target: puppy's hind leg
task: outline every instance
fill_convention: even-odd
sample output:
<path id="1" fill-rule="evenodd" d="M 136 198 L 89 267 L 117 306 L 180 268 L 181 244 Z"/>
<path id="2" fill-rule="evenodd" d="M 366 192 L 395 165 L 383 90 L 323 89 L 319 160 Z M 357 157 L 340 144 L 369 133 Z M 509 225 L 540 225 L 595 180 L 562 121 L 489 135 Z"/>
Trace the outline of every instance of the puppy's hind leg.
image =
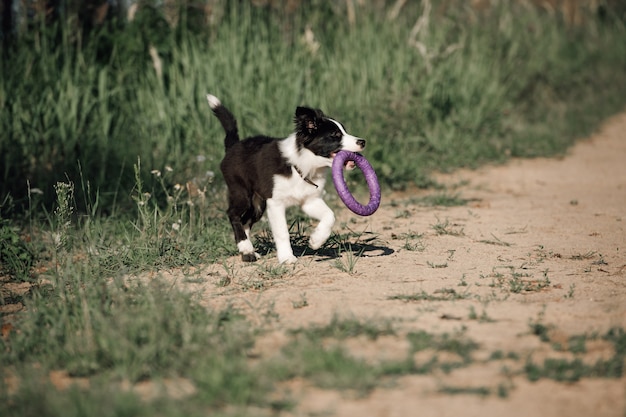
<path id="1" fill-rule="evenodd" d="M 326 242 L 330 235 L 335 221 L 335 217 L 332 211 L 321 198 L 315 198 L 305 202 L 302 206 L 304 212 L 313 218 L 320 220 L 310 238 L 309 245 L 313 250 L 318 249 Z"/>
<path id="2" fill-rule="evenodd" d="M 242 260 L 246 262 L 254 262 L 261 257 L 258 253 L 254 251 L 254 248 L 251 242 L 250 233 L 250 226 L 245 226 L 244 231 L 247 238 L 246 240 L 238 242 L 237 246 L 239 250 L 242 254 Z"/>
<path id="3" fill-rule="evenodd" d="M 228 209 L 227 213 L 233 229 L 235 240 L 243 261 L 248 262 L 254 262 L 260 257 L 254 250 L 250 237 L 250 227 L 247 223 L 245 227 L 242 221 L 242 217 L 245 217 L 248 210 L 240 205 L 235 205 L 231 204 Z M 242 215 L 242 210 L 244 214 Z"/>

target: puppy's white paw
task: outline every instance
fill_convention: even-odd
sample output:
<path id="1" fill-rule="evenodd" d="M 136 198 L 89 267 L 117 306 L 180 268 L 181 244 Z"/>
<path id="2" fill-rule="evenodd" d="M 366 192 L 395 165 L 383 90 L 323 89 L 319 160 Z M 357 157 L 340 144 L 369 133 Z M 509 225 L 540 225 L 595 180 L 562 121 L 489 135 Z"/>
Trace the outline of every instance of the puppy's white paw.
<path id="1" fill-rule="evenodd" d="M 292 264 L 296 262 L 297 262 L 297 258 L 292 254 L 292 255 L 284 257 L 278 256 L 278 260 L 280 264 Z"/>
<path id="2" fill-rule="evenodd" d="M 320 248 L 327 240 L 330 234 L 325 232 L 315 231 L 311 236 L 309 242 L 309 247 L 314 250 L 316 250 Z"/>
<path id="3" fill-rule="evenodd" d="M 293 254 L 293 252 L 290 246 L 285 246 L 287 247 L 277 248 L 277 258 L 279 263 L 286 263 L 290 264 L 294 263 L 298 260 L 297 259 Z"/>

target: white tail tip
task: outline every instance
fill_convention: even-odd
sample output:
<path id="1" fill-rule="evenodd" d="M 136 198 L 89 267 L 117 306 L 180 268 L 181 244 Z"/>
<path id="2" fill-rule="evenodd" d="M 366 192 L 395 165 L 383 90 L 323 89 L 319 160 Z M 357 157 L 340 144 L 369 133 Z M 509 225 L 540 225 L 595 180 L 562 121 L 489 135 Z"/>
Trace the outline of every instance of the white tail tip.
<path id="1" fill-rule="evenodd" d="M 214 109 L 220 106 L 221 104 L 220 100 L 216 97 L 208 93 L 206 97 L 210 107 L 212 108 L 210 109 Z"/>

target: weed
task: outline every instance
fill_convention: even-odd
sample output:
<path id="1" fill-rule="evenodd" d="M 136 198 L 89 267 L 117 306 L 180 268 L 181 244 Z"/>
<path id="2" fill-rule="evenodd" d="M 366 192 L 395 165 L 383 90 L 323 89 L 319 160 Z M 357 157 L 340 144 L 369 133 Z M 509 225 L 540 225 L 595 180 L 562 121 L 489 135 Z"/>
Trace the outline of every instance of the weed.
<path id="1" fill-rule="evenodd" d="M 396 212 L 394 218 L 399 219 L 406 219 L 410 217 L 411 216 L 411 212 L 408 210 L 402 210 Z"/>
<path id="2" fill-rule="evenodd" d="M 282 350 L 285 357 L 280 364 L 275 364 L 274 373 L 279 373 L 285 379 L 292 378 L 298 376 L 306 378 L 322 388 L 351 390 L 360 395 L 364 395 L 376 386 L 379 382 L 380 372 L 377 367 L 368 364 L 364 361 L 351 356 L 339 346 L 335 346 L 325 349 L 315 342 L 308 340 L 294 341 Z"/>
<path id="3" fill-rule="evenodd" d="M 30 270 L 35 260 L 35 257 L 29 244 L 18 235 L 18 228 L 12 226 L 11 221 L 7 219 L 0 219 L 0 263 L 2 266 L 0 269 L 14 277 L 18 280 L 23 281 L 28 280 L 30 276 Z"/>
<path id="4" fill-rule="evenodd" d="M 547 378 L 562 382 L 574 382 L 584 378 L 621 378 L 624 372 L 624 359 L 626 355 L 626 332 L 620 328 L 611 328 L 603 338 L 612 343 L 614 352 L 612 357 L 607 359 L 599 359 L 593 364 L 588 364 L 578 357 L 571 359 L 561 359 L 547 358 L 540 364 L 534 363 L 530 357 L 525 364 L 524 371 L 529 379 L 533 381 L 543 378 Z M 569 338 L 567 349 L 576 356 L 586 353 L 586 341 L 596 337 L 587 335 L 576 335 Z M 531 323 L 532 332 L 539 337 L 542 342 L 549 343 L 550 339 L 548 333 L 551 327 L 538 323 Z M 552 349 L 559 351 L 565 348 L 559 344 L 552 344 Z"/>
<path id="5" fill-rule="evenodd" d="M 568 292 L 564 296 L 564 298 L 569 299 L 570 299 L 574 298 L 574 294 L 576 286 L 575 283 L 571 283 L 573 284 L 570 284 Z"/>
<path id="6" fill-rule="evenodd" d="M 513 266 L 502 266 L 500 267 L 494 267 L 492 273 L 488 276 L 492 277 L 492 281 L 489 286 L 503 289 L 515 294 L 541 291 L 546 288 L 549 288 L 551 284 L 548 274 L 548 270 L 542 271 L 543 277 L 541 280 L 533 279 L 533 275 L 527 272 L 520 272 Z M 497 270 L 499 269 L 504 269 L 508 270 L 510 277 Z M 487 276 L 481 275 L 481 279 Z"/>
<path id="7" fill-rule="evenodd" d="M 332 338 L 341 340 L 346 338 L 364 335 L 373 340 L 383 335 L 394 335 L 395 333 L 389 322 L 382 322 L 378 324 L 368 322 L 364 322 L 354 319 L 342 319 L 335 315 L 331 320 L 329 324 L 321 326 L 311 326 L 307 328 L 301 328 L 293 330 L 291 334 L 301 334 L 310 339 L 315 339 Z"/>
<path id="8" fill-rule="evenodd" d="M 408 239 L 406 239 L 404 244 L 400 247 L 403 249 L 409 251 L 413 251 L 422 252 L 426 249 L 426 245 L 420 240 L 416 242 L 412 242 Z"/>
<path id="9" fill-rule="evenodd" d="M 551 328 L 548 326 L 540 322 L 531 322 L 530 325 L 532 334 L 538 336 L 542 342 L 548 342 L 550 341 L 549 332 Z"/>
<path id="10" fill-rule="evenodd" d="M 462 395 L 460 394 L 469 395 L 477 395 L 481 397 L 485 397 L 491 394 L 491 390 L 487 387 L 463 387 L 446 385 L 439 388 L 438 392 L 443 394 L 454 395 Z"/>
<path id="11" fill-rule="evenodd" d="M 411 351 L 416 352 L 428 349 L 436 351 L 440 350 L 455 353 L 462 359 L 464 364 L 471 363 L 471 354 L 480 346 L 472 340 L 466 338 L 462 331 L 458 331 L 452 334 L 445 333 L 441 335 L 437 335 L 422 331 L 408 333 L 407 338 L 411 345 Z"/>
<path id="12" fill-rule="evenodd" d="M 595 257 L 596 253 L 595 251 L 590 251 L 583 254 L 575 254 L 570 257 L 570 259 L 575 260 L 586 260 L 591 259 Z"/>
<path id="13" fill-rule="evenodd" d="M 437 235 L 464 236 L 464 230 L 457 224 L 453 224 L 447 219 L 442 222 L 437 216 L 437 223 L 431 226 L 435 231 Z"/>
<path id="14" fill-rule="evenodd" d="M 348 243 L 347 246 L 340 247 L 337 251 L 337 258 L 334 263 L 334 266 L 341 271 L 350 274 L 355 274 L 356 270 L 355 268 L 358 261 L 362 255 L 364 250 L 362 247 L 356 255 L 352 249 L 352 244 Z"/>
<path id="15" fill-rule="evenodd" d="M 575 382 L 579 380 L 583 377 L 593 372 L 592 367 L 587 366 L 579 359 L 570 360 L 562 359 L 555 359 L 549 358 L 544 361 L 543 366 L 537 365 L 529 361 L 526 364 L 524 370 L 529 380 L 536 381 L 542 378 L 546 378 L 553 379 L 560 382 Z"/>
<path id="16" fill-rule="evenodd" d="M 492 233 L 493 240 L 480 240 L 479 242 L 492 245 L 510 247 L 508 246 L 512 246 L 512 244 L 508 242 L 503 241 L 497 237 Z"/>
<path id="17" fill-rule="evenodd" d="M 573 336 L 569 338 L 568 345 L 568 350 L 575 354 L 581 354 L 586 353 L 587 349 L 586 348 L 586 343 L 587 337 L 578 335 L 579 336 Z"/>
<path id="18" fill-rule="evenodd" d="M 461 198 L 459 193 L 450 194 L 443 192 L 445 193 L 440 193 L 417 198 L 412 198 L 411 203 L 421 206 L 432 207 L 452 207 L 463 206 L 467 204 L 470 200 Z"/>
<path id="19" fill-rule="evenodd" d="M 270 280 L 280 278 L 294 271 L 294 267 L 291 265 L 280 264 L 270 263 L 261 263 L 257 268 L 257 274 L 263 279 Z"/>
<path id="20" fill-rule="evenodd" d="M 592 265 L 608 265 L 608 264 L 605 260 L 603 256 L 604 255 L 599 254 L 599 259 L 592 262 Z"/>
<path id="21" fill-rule="evenodd" d="M 72 183 L 68 183 L 58 182 L 55 186 L 55 190 L 57 198 L 57 206 L 53 213 L 55 222 L 54 228 L 53 239 L 57 251 L 61 249 L 69 249 L 70 239 L 69 229 L 71 225 L 71 218 L 73 211 L 73 207 L 74 187 Z"/>
<path id="22" fill-rule="evenodd" d="M 292 301 L 292 305 L 294 309 L 300 309 L 309 306 L 309 304 L 305 293 L 303 293 L 298 300 Z"/>
<path id="23" fill-rule="evenodd" d="M 396 234 L 394 233 L 391 235 L 392 239 L 405 240 L 418 240 L 423 239 L 424 235 L 420 233 L 409 231 L 410 232 L 405 232 L 400 234 Z"/>
<path id="24" fill-rule="evenodd" d="M 406 233 L 396 234 L 395 233 L 391 235 L 392 239 L 403 240 L 405 241 L 401 248 L 410 251 L 417 251 L 421 252 L 425 250 L 426 246 L 423 241 L 423 234 L 412 232 L 404 232 Z"/>
<path id="25" fill-rule="evenodd" d="M 229 264 L 225 261 L 224 260 L 221 264 L 225 272 L 225 275 L 221 275 L 218 284 L 218 286 L 223 287 L 230 285 L 233 281 L 235 276 L 235 266 L 233 262 L 233 264 Z"/>
<path id="26" fill-rule="evenodd" d="M 410 294 L 405 294 L 389 296 L 388 299 L 393 300 L 398 300 L 410 302 L 411 301 L 449 301 L 465 299 L 469 296 L 467 293 L 458 293 L 453 289 L 441 289 L 435 291 L 434 294 L 429 294 L 424 291 L 418 293 Z"/>
<path id="27" fill-rule="evenodd" d="M 487 310 L 483 309 L 481 314 L 479 317 L 475 310 L 474 306 L 470 306 L 470 311 L 468 317 L 471 320 L 476 320 L 482 323 L 486 323 L 495 322 L 495 320 L 488 316 L 486 311 Z"/>
<path id="28" fill-rule="evenodd" d="M 391 372 L 399 372 L 395 365 L 371 365 L 362 360 L 352 357 L 340 344 L 326 343 L 330 339 L 344 340 L 348 338 L 364 335 L 373 340 L 382 335 L 391 335 L 395 334 L 389 323 L 384 323 L 377 325 L 368 322 L 364 323 L 353 319 L 341 319 L 335 316 L 328 325 L 296 329 L 290 332 L 296 338 L 283 349 L 284 358 L 274 365 L 274 371 L 280 374 L 282 378 L 292 378 L 296 376 L 306 377 L 319 386 L 326 388 L 347 389 L 363 395 L 379 384 L 380 377 Z"/>
<path id="29" fill-rule="evenodd" d="M 466 274 L 463 274 L 457 286 L 468 286 L 468 284 L 466 280 Z"/>

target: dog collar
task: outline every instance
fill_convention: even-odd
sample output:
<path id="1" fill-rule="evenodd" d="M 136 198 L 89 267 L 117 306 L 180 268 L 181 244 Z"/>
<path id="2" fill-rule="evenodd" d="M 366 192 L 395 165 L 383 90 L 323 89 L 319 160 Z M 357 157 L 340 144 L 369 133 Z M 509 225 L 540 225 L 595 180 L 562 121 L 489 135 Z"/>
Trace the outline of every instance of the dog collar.
<path id="1" fill-rule="evenodd" d="M 304 176 L 303 172 L 296 166 L 294 164 L 293 166 L 296 171 L 301 177 L 304 181 L 318 188 L 318 185 L 313 182 L 310 178 Z"/>

